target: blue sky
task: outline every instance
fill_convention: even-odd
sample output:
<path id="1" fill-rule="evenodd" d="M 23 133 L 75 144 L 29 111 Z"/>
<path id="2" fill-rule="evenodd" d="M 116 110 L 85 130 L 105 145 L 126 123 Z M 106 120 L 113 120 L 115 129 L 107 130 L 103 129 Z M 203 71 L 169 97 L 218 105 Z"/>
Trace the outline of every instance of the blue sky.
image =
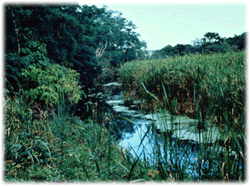
<path id="1" fill-rule="evenodd" d="M 167 3 L 159 4 L 127 4 L 114 3 L 112 4 L 105 4 L 109 9 L 118 11 L 122 13 L 122 16 L 133 22 L 137 27 L 136 31 L 141 35 L 141 39 L 146 41 L 149 50 L 153 50 L 162 48 L 168 44 L 175 45 L 179 43 L 184 44 L 191 44 L 196 39 L 201 39 L 206 32 L 217 32 L 223 37 L 227 37 L 246 32 L 246 8 L 244 4 L 213 4 L 209 3 L 205 4 L 165 4 Z"/>

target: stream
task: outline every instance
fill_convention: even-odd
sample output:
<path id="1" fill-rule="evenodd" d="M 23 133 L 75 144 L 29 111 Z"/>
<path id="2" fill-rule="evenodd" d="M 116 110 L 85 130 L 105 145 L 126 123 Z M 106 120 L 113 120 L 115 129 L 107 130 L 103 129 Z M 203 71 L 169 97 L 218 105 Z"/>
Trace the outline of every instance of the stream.
<path id="1" fill-rule="evenodd" d="M 199 158 L 200 154 L 198 153 L 203 143 L 209 144 L 212 146 L 219 138 L 220 134 L 218 129 L 207 123 L 205 128 L 201 129 L 196 127 L 199 123 L 198 120 L 193 119 L 183 116 L 174 116 L 168 113 L 167 111 L 155 113 L 145 113 L 138 109 L 139 100 L 133 100 L 130 104 L 126 104 L 121 89 L 121 85 L 117 82 L 112 82 L 104 85 L 106 91 L 109 91 L 109 95 L 106 100 L 106 103 L 112 107 L 114 111 L 119 115 L 119 119 L 115 123 L 117 137 L 119 145 L 135 157 L 145 161 L 152 165 L 156 165 L 159 161 L 168 167 L 169 171 L 177 171 L 176 168 L 177 167 L 189 175 L 194 179 L 198 179 L 201 168 L 205 169 L 208 168 L 208 162 Z"/>

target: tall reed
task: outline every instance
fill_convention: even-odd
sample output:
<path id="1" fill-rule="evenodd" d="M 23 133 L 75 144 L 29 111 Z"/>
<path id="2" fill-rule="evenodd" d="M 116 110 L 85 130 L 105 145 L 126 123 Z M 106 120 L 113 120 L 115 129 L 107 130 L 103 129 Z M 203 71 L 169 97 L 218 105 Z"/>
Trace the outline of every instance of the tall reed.
<path id="1" fill-rule="evenodd" d="M 198 134 L 198 141 L 186 140 L 181 140 L 182 136 L 178 133 L 182 130 L 180 127 L 181 123 L 173 122 L 178 116 L 171 115 L 169 118 L 169 112 L 163 109 L 158 110 L 160 117 L 156 119 L 160 122 L 160 127 L 162 131 L 158 132 L 159 125 L 153 125 L 154 134 L 157 134 L 155 148 L 156 157 L 160 173 L 162 176 L 171 178 L 178 181 L 188 180 L 215 181 L 243 181 L 245 178 L 245 168 L 244 137 L 244 133 L 237 133 L 231 128 L 219 128 L 204 120 L 201 113 L 202 111 L 198 103 L 196 108 L 197 116 L 197 125 L 194 132 Z M 175 110 L 176 104 L 169 105 L 171 109 Z M 166 96 L 165 101 L 169 104 Z M 153 96 L 151 92 L 149 96 Z M 176 135 L 172 135 L 174 132 Z M 225 126 L 230 126 L 226 124 Z"/>

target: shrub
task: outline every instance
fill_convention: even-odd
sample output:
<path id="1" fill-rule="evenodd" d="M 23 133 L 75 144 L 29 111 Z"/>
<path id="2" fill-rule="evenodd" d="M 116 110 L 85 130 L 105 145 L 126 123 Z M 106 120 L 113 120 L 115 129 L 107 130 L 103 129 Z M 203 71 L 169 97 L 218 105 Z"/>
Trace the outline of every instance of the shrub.
<path id="1" fill-rule="evenodd" d="M 7 98 L 5 106 L 5 160 L 11 160 L 17 163 L 25 164 L 29 164 L 32 162 L 45 163 L 51 155 L 50 148 L 48 140 L 51 135 L 49 129 L 48 131 L 46 125 L 47 119 L 46 117 L 41 120 L 33 120 L 32 114 L 32 110 L 25 103 L 22 98 L 22 95 L 18 98 Z"/>
<path id="2" fill-rule="evenodd" d="M 8 91 L 8 95 L 13 95 L 17 93 L 23 88 L 22 86 L 23 82 L 22 79 L 21 72 L 30 65 L 33 64 L 41 64 L 48 63 L 49 59 L 47 58 L 47 54 L 46 45 L 40 42 L 31 40 L 31 41 L 26 42 L 20 52 L 20 54 L 14 53 L 8 53 L 5 57 L 5 80 L 6 80 L 5 84 Z"/>
<path id="3" fill-rule="evenodd" d="M 24 94 L 28 100 L 29 100 L 33 103 L 38 102 L 50 106 L 54 106 L 59 104 L 64 98 L 70 103 L 77 103 L 80 99 L 83 94 L 78 83 L 79 74 L 75 71 L 59 65 L 55 64 L 48 64 L 46 65 L 31 65 L 26 69 L 22 73 L 23 77 L 25 80 L 26 88 Z"/>

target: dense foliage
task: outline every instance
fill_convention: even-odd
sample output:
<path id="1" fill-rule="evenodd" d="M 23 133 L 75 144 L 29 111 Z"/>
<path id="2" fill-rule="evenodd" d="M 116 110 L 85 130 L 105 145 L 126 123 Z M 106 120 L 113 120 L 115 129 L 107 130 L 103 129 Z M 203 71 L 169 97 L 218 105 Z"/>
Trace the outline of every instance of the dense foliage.
<path id="1" fill-rule="evenodd" d="M 111 171 L 98 178 L 101 179 L 114 179 L 112 171 L 119 172 L 118 179 L 125 175 L 120 156 L 121 152 L 111 142 L 111 137 L 103 127 L 79 120 L 72 122 L 73 115 L 78 114 L 80 118 L 85 119 L 95 112 L 92 108 L 93 102 L 97 104 L 98 100 L 89 101 L 91 92 L 98 92 L 95 79 L 102 71 L 101 67 L 106 63 L 115 66 L 123 62 L 139 58 L 143 53 L 145 43 L 139 40 L 139 35 L 134 32 L 135 25 L 118 14 L 105 8 L 99 8 L 95 6 L 79 5 L 41 5 L 37 6 L 29 5 L 9 5 L 5 6 L 6 37 L 5 42 L 5 146 L 5 178 L 9 181 L 43 180 L 52 181 L 79 180 L 97 180 L 99 175 L 109 169 Z M 93 153 L 102 149 L 106 149 L 105 156 L 109 161 L 104 160 L 106 168 L 97 166 L 103 157 L 93 157 Z M 98 146 L 98 141 L 93 142 L 94 136 L 100 134 L 105 136 Z M 95 162 L 97 170 L 92 169 Z M 117 170 L 113 167 L 117 163 Z M 86 168 L 91 171 L 86 173 Z"/>
<path id="2" fill-rule="evenodd" d="M 144 177 L 145 180 L 153 179 L 148 173 L 153 170 L 149 166 L 145 167 L 138 163 L 134 168 L 135 160 L 125 152 L 117 147 L 113 138 L 106 129 L 98 124 L 91 121 L 81 121 L 78 117 L 73 117 L 64 112 L 62 115 L 55 115 L 53 119 L 44 118 L 40 120 L 32 120 L 32 111 L 26 106 L 22 99 L 8 99 L 6 102 L 6 114 L 5 147 L 5 177 L 6 181 L 22 182 L 33 181 L 45 181 L 56 182 L 69 181 L 73 182 L 78 181 L 127 181 L 137 179 Z M 154 176 L 154 179 L 159 179 L 159 176 Z"/>
<path id="3" fill-rule="evenodd" d="M 172 57 L 167 59 L 142 61 L 147 55 L 145 42 L 140 40 L 133 23 L 122 17 L 120 13 L 109 10 L 105 7 L 99 9 L 95 6 L 79 5 L 16 5 L 6 4 L 5 9 L 5 77 L 4 132 L 5 140 L 4 157 L 5 167 L 4 174 L 6 181 L 94 181 L 119 180 L 124 181 L 171 180 L 186 180 L 191 179 L 189 174 L 173 163 L 164 162 L 158 153 L 157 163 L 153 165 L 146 160 L 142 160 L 117 146 L 117 140 L 113 135 L 114 131 L 118 131 L 119 120 L 113 121 L 116 116 L 121 121 L 123 117 L 117 116 L 111 108 L 105 101 L 101 87 L 103 82 L 109 82 L 120 78 L 126 91 L 124 95 L 131 99 L 135 97 L 145 99 L 148 107 L 169 109 L 173 114 L 185 114 L 198 119 L 211 121 L 223 129 L 227 137 L 223 143 L 227 151 L 212 157 L 220 157 L 222 164 L 226 162 L 216 177 L 221 180 L 242 180 L 239 175 L 244 176 L 244 134 L 244 98 L 245 94 L 244 59 L 244 53 L 239 51 L 245 48 L 245 33 L 231 38 L 221 38 L 217 33 L 208 33 L 194 45 L 184 45 L 168 46 L 154 53 L 152 58 Z M 236 152 L 233 156 L 229 154 L 229 146 Z M 228 163 L 231 157 L 236 157 L 237 161 Z M 199 55 L 183 56 L 183 54 L 200 53 Z M 164 133 L 160 138 L 168 139 Z M 173 152 L 177 154 L 177 149 L 172 148 Z M 236 169 L 240 170 L 238 174 L 234 174 Z M 153 132 L 156 136 L 161 134 Z M 238 134 L 230 136 L 233 132 Z M 205 150 L 201 153 L 211 152 Z M 221 54 L 209 54 L 219 52 Z"/>
<path id="4" fill-rule="evenodd" d="M 125 89 L 129 92 L 138 91 L 133 94 L 148 100 L 157 100 L 146 92 L 148 91 L 157 96 L 159 100 L 158 100 L 156 105 L 161 105 L 163 98 L 167 96 L 167 103 L 165 102 L 167 109 L 173 108 L 168 104 L 177 101 L 176 109 L 171 111 L 175 114 L 183 113 L 193 117 L 197 117 L 201 114 L 202 119 L 210 119 L 214 122 L 224 126 L 224 122 L 230 120 L 230 127 L 243 130 L 244 118 L 245 85 L 244 66 L 245 61 L 244 53 L 240 52 L 234 53 L 217 54 L 203 55 L 198 55 L 178 57 L 174 57 L 166 59 L 138 61 L 130 62 L 123 65 L 120 71 L 121 79 Z M 198 112 L 197 111 L 197 106 L 199 107 Z"/>
<path id="5" fill-rule="evenodd" d="M 115 64 L 124 61 L 135 59 L 141 55 L 143 47 L 146 45 L 138 39 L 138 34 L 134 32 L 135 26 L 131 22 L 112 12 L 103 8 L 98 8 L 94 6 L 60 5 L 62 6 L 17 6 L 9 5 L 5 7 L 6 19 L 6 30 L 7 34 L 6 43 L 6 60 L 13 60 L 13 56 L 9 56 L 10 53 L 17 55 L 16 58 L 21 57 L 30 51 L 27 48 L 31 42 L 38 42 L 46 46 L 48 58 L 53 62 L 75 70 L 80 74 L 80 85 L 87 87 L 93 87 L 93 81 L 100 72 L 100 66 L 97 62 L 102 56 L 102 61 L 110 62 Z M 34 54 L 31 47 L 32 55 Z"/>
<path id="6" fill-rule="evenodd" d="M 80 100 L 81 96 L 81 92 L 80 87 L 78 84 L 78 74 L 74 70 L 68 69 L 57 64 L 54 64 L 46 66 L 31 65 L 26 69 L 22 73 L 23 77 L 26 84 L 31 85 L 31 84 L 38 85 L 31 88 L 25 89 L 24 94 L 31 102 L 40 102 L 44 105 L 57 105 L 62 99 L 66 99 L 70 103 L 76 103 Z"/>
<path id="7" fill-rule="evenodd" d="M 143 99 L 141 108 L 157 111 L 162 109 L 170 111 L 174 115 L 185 115 L 198 120 L 197 131 L 209 131 L 211 128 L 206 126 L 210 123 L 220 129 L 221 139 L 216 141 L 216 143 L 202 145 L 201 152 L 201 161 L 207 161 L 209 166 L 215 163 L 214 155 L 216 157 L 216 167 L 222 170 L 218 170 L 215 177 L 208 176 L 213 168 L 207 166 L 207 173 L 201 172 L 205 175 L 204 179 L 212 179 L 237 180 L 244 177 L 245 141 L 245 86 L 245 56 L 244 52 L 231 52 L 218 54 L 181 56 L 155 60 L 145 60 L 130 62 L 123 65 L 120 70 L 121 81 L 126 92 L 127 99 Z M 215 146 L 218 145 L 227 149 L 225 155 Z M 210 136 L 206 136 L 205 139 L 212 139 L 212 132 Z M 169 126 L 168 121 L 164 125 Z M 210 153 L 208 149 L 213 149 Z M 222 164 L 217 164 L 220 160 Z M 230 156 L 234 153 L 234 157 Z"/>
<path id="8" fill-rule="evenodd" d="M 240 51 L 245 49 L 246 37 L 246 33 L 241 33 L 243 34 L 232 36 L 234 37 L 223 38 L 217 33 L 211 32 L 207 32 L 204 36 L 203 38 L 195 40 L 192 45 L 190 44 L 178 44 L 174 46 L 168 45 L 163 48 L 159 50 L 154 51 L 150 58 L 164 58 L 174 56 L 181 56 L 189 54 L 200 54 L 219 53 L 217 52 L 222 53 L 232 51 Z"/>

